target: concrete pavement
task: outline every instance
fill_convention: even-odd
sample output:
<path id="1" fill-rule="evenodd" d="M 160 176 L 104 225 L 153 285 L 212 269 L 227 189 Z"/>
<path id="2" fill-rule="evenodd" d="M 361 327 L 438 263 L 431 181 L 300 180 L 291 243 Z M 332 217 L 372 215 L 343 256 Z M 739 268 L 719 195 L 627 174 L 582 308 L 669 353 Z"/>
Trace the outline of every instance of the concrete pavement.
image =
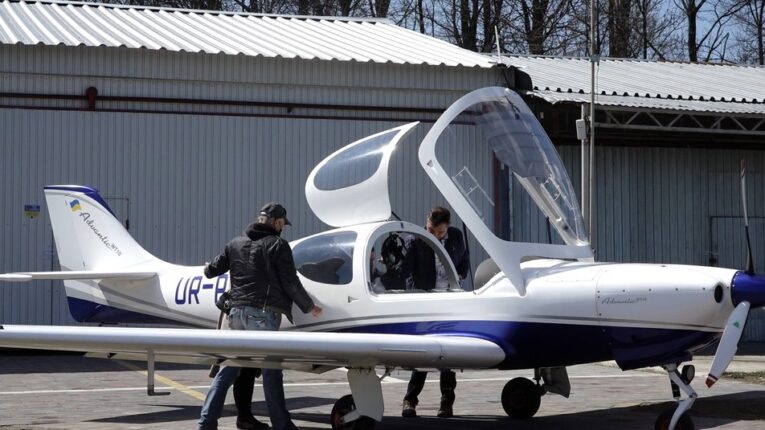
<path id="1" fill-rule="evenodd" d="M 158 367 L 157 389 L 172 392 L 170 396 L 148 397 L 145 393 L 145 376 L 139 372 L 146 364 L 92 359 L 71 355 L 0 355 L 0 429 L 170 429 L 194 429 L 204 395 L 210 382 L 206 367 L 162 365 Z M 555 395 L 545 395 L 537 417 L 527 421 L 513 421 L 506 417 L 501 407 L 500 394 L 505 383 L 512 377 L 532 375 L 530 371 L 474 371 L 458 373 L 457 401 L 455 405 L 455 418 L 446 420 L 435 418 L 440 395 L 437 374 L 431 374 L 420 398 L 419 419 L 400 418 L 400 406 L 409 376 L 409 372 L 396 372 L 382 384 L 386 405 L 385 417 L 377 430 L 400 429 L 536 429 L 545 430 L 573 428 L 634 430 L 652 428 L 655 418 L 662 410 L 674 407 L 667 378 L 664 374 L 649 370 L 623 372 L 605 363 L 570 367 L 572 394 L 568 399 Z M 702 384 L 706 369 L 700 362 L 696 363 L 699 376 L 693 385 L 701 396 L 691 413 L 697 429 L 751 430 L 765 428 L 765 386 L 727 379 L 722 380 L 710 390 Z M 337 370 L 318 375 L 293 372 L 285 372 L 286 393 L 297 424 L 306 429 L 330 429 L 328 417 L 334 401 L 349 392 L 345 372 Z M 220 422 L 220 429 L 235 429 L 233 401 L 229 393 L 225 417 Z M 746 357 L 737 358 L 736 365 L 760 371 L 761 357 Z M 257 415 L 266 415 L 260 386 L 255 389 L 253 408 Z"/>

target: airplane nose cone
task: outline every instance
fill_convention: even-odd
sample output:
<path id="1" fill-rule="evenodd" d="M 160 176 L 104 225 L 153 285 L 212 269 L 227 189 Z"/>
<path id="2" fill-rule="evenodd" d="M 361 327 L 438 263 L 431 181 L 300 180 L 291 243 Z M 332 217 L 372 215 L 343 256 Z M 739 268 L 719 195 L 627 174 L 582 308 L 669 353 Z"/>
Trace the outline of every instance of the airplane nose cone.
<path id="1" fill-rule="evenodd" d="M 750 303 L 752 308 L 757 308 L 765 306 L 765 276 L 754 274 L 750 274 L 744 271 L 738 271 L 734 276 L 731 283 L 731 295 L 734 307 L 745 301 Z"/>

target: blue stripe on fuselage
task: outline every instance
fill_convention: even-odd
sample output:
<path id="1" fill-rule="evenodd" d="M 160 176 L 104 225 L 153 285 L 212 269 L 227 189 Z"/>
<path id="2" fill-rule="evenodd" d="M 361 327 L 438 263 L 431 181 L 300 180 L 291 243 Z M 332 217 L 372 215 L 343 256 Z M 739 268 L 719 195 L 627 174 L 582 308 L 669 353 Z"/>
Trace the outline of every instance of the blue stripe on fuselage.
<path id="1" fill-rule="evenodd" d="M 71 297 L 67 297 L 70 313 L 75 320 L 79 322 L 101 323 L 112 324 L 124 323 L 145 324 L 170 324 L 177 325 L 182 323 L 141 313 L 129 311 L 109 306 Z"/>
<path id="2" fill-rule="evenodd" d="M 564 366 L 615 359 L 624 370 L 688 360 L 690 353 L 715 340 L 720 334 L 686 330 L 595 326 L 526 322 L 474 321 L 439 321 L 384 324 L 351 328 L 342 330 L 346 332 L 426 335 L 431 334 L 474 337 L 488 340 L 497 344 L 505 351 L 506 359 L 498 368 L 503 369 L 522 369 L 540 367 Z"/>

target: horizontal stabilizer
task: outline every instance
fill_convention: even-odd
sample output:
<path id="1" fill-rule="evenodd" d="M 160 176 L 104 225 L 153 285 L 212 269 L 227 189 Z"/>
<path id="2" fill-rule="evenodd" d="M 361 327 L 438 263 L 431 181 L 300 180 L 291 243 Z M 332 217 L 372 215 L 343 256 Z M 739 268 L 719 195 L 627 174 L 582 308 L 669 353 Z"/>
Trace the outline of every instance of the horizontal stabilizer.
<path id="1" fill-rule="evenodd" d="M 0 274 L 0 281 L 13 282 L 28 282 L 34 280 L 96 280 L 105 279 L 128 280 L 142 280 L 151 278 L 157 276 L 157 272 L 135 271 L 51 271 L 47 272 L 20 272 L 16 273 Z"/>

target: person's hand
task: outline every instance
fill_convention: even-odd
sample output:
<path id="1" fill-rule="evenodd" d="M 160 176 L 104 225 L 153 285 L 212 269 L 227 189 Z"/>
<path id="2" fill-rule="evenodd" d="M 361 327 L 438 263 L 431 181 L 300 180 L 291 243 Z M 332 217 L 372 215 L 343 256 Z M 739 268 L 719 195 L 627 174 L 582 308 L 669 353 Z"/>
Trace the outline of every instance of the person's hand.
<path id="1" fill-rule="evenodd" d="M 314 305 L 310 312 L 314 317 L 318 317 L 322 312 L 324 310 L 320 307 L 316 305 Z"/>

